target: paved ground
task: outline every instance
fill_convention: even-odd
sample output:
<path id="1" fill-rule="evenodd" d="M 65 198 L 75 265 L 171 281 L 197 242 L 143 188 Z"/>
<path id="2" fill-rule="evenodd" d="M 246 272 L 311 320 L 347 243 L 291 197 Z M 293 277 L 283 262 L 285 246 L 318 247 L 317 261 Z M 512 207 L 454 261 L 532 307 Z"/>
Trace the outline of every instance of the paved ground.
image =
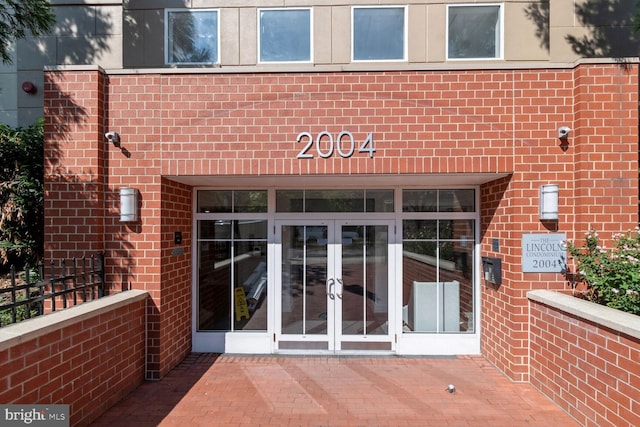
<path id="1" fill-rule="evenodd" d="M 241 426 L 315 426 L 376 427 L 389 426 L 489 426 L 494 427 L 545 426 L 578 426 L 575 422 L 551 402 L 528 384 L 512 383 L 481 357 L 434 358 L 372 357 L 306 357 L 213 355 L 193 353 L 159 382 L 147 382 L 95 422 L 94 426 Z M 448 384 L 455 385 L 455 393 L 447 392 Z"/>

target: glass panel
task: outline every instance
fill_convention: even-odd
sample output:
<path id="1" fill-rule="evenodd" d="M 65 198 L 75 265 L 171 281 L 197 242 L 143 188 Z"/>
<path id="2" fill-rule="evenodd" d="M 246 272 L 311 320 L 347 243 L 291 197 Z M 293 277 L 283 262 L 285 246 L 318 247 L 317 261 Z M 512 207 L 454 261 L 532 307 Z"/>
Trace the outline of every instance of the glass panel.
<path id="1" fill-rule="evenodd" d="M 475 191 L 472 189 L 462 189 L 460 190 L 439 190 L 439 212 L 475 212 Z"/>
<path id="2" fill-rule="evenodd" d="M 449 19 L 448 38 L 448 57 L 461 59 L 474 58 L 496 58 L 500 56 L 500 6 L 457 6 L 448 8 Z"/>
<path id="3" fill-rule="evenodd" d="M 353 50 L 354 60 L 404 60 L 404 8 L 354 8 L 353 13 Z"/>
<path id="4" fill-rule="evenodd" d="M 282 226 L 282 306 L 282 334 L 327 334 L 327 301 L 326 292 L 327 270 L 327 226 Z"/>
<path id="5" fill-rule="evenodd" d="M 403 212 L 437 212 L 437 190 L 403 190 Z"/>
<path id="6" fill-rule="evenodd" d="M 236 191 L 234 193 L 234 213 L 260 213 L 267 212 L 267 190 L 253 191 Z"/>
<path id="7" fill-rule="evenodd" d="M 365 193 L 366 200 L 365 203 L 366 212 L 394 212 L 394 190 L 366 190 Z"/>
<path id="8" fill-rule="evenodd" d="M 388 333 L 388 255 L 387 251 L 388 237 L 388 231 L 386 226 L 342 226 L 342 277 L 343 283 L 342 296 L 342 334 L 347 335 L 375 335 Z"/>
<path id="9" fill-rule="evenodd" d="M 267 330 L 267 306 L 266 302 L 267 288 L 267 278 L 266 241 L 250 240 L 250 241 L 237 241 L 234 262 L 234 274 L 235 278 L 234 289 L 234 330 Z"/>
<path id="10" fill-rule="evenodd" d="M 452 220 L 439 220 L 438 223 L 438 227 L 439 239 L 452 239 L 453 237 L 453 227 L 454 221 Z"/>
<path id="11" fill-rule="evenodd" d="M 451 227 L 452 231 L 452 238 L 456 240 L 460 241 L 460 245 L 464 247 L 473 247 L 475 237 L 474 220 L 454 220 Z"/>
<path id="12" fill-rule="evenodd" d="M 305 212 L 364 212 L 364 190 L 307 190 L 305 193 Z"/>
<path id="13" fill-rule="evenodd" d="M 167 34 L 168 39 L 167 48 L 167 63 L 218 63 L 218 15 L 216 11 L 169 11 L 168 15 Z"/>
<path id="14" fill-rule="evenodd" d="M 241 220 L 237 221 L 233 220 L 234 228 L 234 235 L 236 239 L 263 239 L 267 239 L 267 220 Z"/>
<path id="15" fill-rule="evenodd" d="M 300 213 L 303 212 L 304 204 L 304 192 L 301 190 L 276 190 L 276 212 L 296 212 Z"/>
<path id="16" fill-rule="evenodd" d="M 420 221 L 404 221 L 405 225 L 403 248 L 403 315 L 405 332 L 422 332 L 443 333 L 474 332 L 473 274 L 474 220 L 438 220 L 440 240 L 422 241 L 406 240 L 414 235 L 406 231 L 419 228 L 410 223 Z M 435 221 L 431 221 L 430 231 Z"/>
<path id="17" fill-rule="evenodd" d="M 403 239 L 435 239 L 437 236 L 437 220 L 403 220 Z"/>
<path id="18" fill-rule="evenodd" d="M 216 240 L 225 239 L 230 239 L 231 237 L 232 221 L 228 220 L 218 220 L 214 221 L 198 221 L 199 234 L 198 236 L 200 240 L 209 239 L 209 240 L 218 239 Z"/>
<path id="19" fill-rule="evenodd" d="M 199 251 L 198 259 L 199 265 L 198 290 L 198 330 L 266 330 L 267 308 L 264 302 L 266 294 L 266 266 L 267 220 L 216 220 L 216 221 L 198 221 Z M 231 257 L 232 247 L 234 252 L 233 261 Z M 233 329 L 230 327 L 233 315 Z"/>
<path id="20" fill-rule="evenodd" d="M 366 226 L 366 256 L 365 260 L 366 272 L 366 284 L 365 288 L 366 292 L 366 333 L 371 335 L 388 333 L 388 254 L 388 226 Z"/>
<path id="21" fill-rule="evenodd" d="M 460 332 L 475 333 L 474 316 L 475 311 L 474 298 L 473 275 L 473 245 L 466 246 L 462 246 L 460 241 L 454 244 L 454 256 L 455 268 L 457 272 L 457 279 L 460 283 L 460 311 L 461 315 Z"/>
<path id="22" fill-rule="evenodd" d="M 260 10 L 260 62 L 275 62 L 310 61 L 311 57 L 311 29 L 310 10 Z"/>
<path id="23" fill-rule="evenodd" d="M 430 283 L 436 283 L 437 277 L 436 263 L 437 259 L 437 242 L 404 242 L 403 247 L 403 331 L 408 332 L 435 332 L 436 328 L 433 306 L 436 297 L 434 288 Z"/>
<path id="24" fill-rule="evenodd" d="M 232 212 L 232 191 L 226 190 L 207 190 L 207 191 L 198 191 L 198 212 L 203 213 L 228 213 Z"/>
<path id="25" fill-rule="evenodd" d="M 461 320 L 460 305 L 460 284 L 457 271 L 455 269 L 454 246 L 453 242 L 441 242 L 439 250 L 439 280 L 437 309 L 439 313 L 437 332 L 459 332 Z"/>
<path id="26" fill-rule="evenodd" d="M 231 242 L 199 242 L 198 247 L 199 252 L 198 261 L 198 330 L 231 330 L 231 262 Z"/>

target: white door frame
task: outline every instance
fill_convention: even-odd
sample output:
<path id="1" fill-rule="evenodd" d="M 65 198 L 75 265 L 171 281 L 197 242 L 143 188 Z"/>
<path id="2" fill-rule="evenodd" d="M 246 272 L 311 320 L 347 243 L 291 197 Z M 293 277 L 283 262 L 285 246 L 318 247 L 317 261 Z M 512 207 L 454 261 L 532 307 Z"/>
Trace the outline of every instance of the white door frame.
<path id="1" fill-rule="evenodd" d="M 351 352 L 342 348 L 343 341 L 365 346 L 371 344 L 374 348 L 378 342 L 383 347 L 388 343 L 387 353 L 395 350 L 394 334 L 395 330 L 394 320 L 395 294 L 392 286 L 395 281 L 394 255 L 395 239 L 393 231 L 395 220 L 371 220 L 363 219 L 337 219 L 327 220 L 307 219 L 275 220 L 275 265 L 274 278 L 275 286 L 272 293 L 274 300 L 274 352 L 302 352 L 306 351 L 335 353 Z M 343 294 L 342 259 L 344 239 L 341 228 L 348 225 L 369 226 L 387 226 L 386 291 L 387 334 L 373 335 L 342 335 Z M 324 289 L 326 296 L 326 334 L 282 334 L 282 309 L 283 299 L 282 286 L 284 278 L 282 277 L 283 253 L 282 226 L 324 226 L 327 231 L 327 276 Z M 278 343 L 285 342 L 295 348 L 279 348 Z M 317 348 L 323 346 L 326 341 L 326 348 L 322 349 Z M 362 354 L 364 350 L 352 350 Z M 295 343 L 300 343 L 300 348 L 296 348 Z"/>
<path id="2" fill-rule="evenodd" d="M 279 285 L 274 280 L 274 272 L 282 266 L 275 260 L 279 252 L 275 234 L 275 222 L 308 218 L 313 221 L 328 218 L 358 222 L 359 219 L 372 218 L 372 222 L 378 220 L 395 222 L 395 227 L 389 234 L 390 243 L 389 261 L 394 270 L 392 274 L 392 292 L 390 296 L 389 331 L 394 334 L 393 345 L 395 353 L 403 355 L 429 355 L 480 354 L 481 321 L 481 288 L 478 274 L 480 270 L 480 193 L 478 184 L 500 177 L 494 174 L 485 176 L 459 176 L 443 175 L 440 180 L 431 175 L 425 176 L 375 176 L 349 177 L 350 187 L 371 188 L 393 188 L 395 192 L 395 212 L 375 213 L 288 213 L 275 211 L 276 189 L 291 188 L 291 178 L 271 178 L 260 177 L 251 179 L 242 177 L 224 178 L 216 177 L 215 186 L 194 187 L 194 196 L 199 191 L 219 188 L 228 189 L 267 188 L 269 192 L 268 233 L 267 253 L 268 267 L 268 314 L 267 329 L 263 331 L 199 331 L 197 322 L 198 286 L 197 270 L 192 276 L 192 352 L 216 352 L 266 354 L 275 352 L 275 319 L 279 312 L 274 308 L 275 292 Z M 476 188 L 476 211 L 467 213 L 446 213 L 448 219 L 473 219 L 475 223 L 475 244 L 473 254 L 473 322 L 475 326 L 473 333 L 434 334 L 430 333 L 406 333 L 403 329 L 403 309 L 402 272 L 403 264 L 402 235 L 403 219 L 420 218 L 441 218 L 441 213 L 402 213 L 402 190 L 414 188 L 435 188 Z M 295 187 L 323 188 L 344 186 L 344 177 L 324 177 L 318 178 L 300 177 Z M 218 215 L 196 212 L 197 197 L 193 196 L 194 209 L 193 236 L 197 236 L 197 220 L 215 219 Z M 197 269 L 197 239 L 193 238 L 192 267 Z M 256 217 L 254 215 L 242 214 L 233 216 L 239 219 Z"/>

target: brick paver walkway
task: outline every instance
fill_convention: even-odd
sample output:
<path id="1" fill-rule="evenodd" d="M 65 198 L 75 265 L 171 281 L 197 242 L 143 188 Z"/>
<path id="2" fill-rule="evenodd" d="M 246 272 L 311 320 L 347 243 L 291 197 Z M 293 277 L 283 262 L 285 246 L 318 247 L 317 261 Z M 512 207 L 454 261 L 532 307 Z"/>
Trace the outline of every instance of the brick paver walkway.
<path id="1" fill-rule="evenodd" d="M 95 422 L 95 426 L 242 426 L 371 426 L 489 426 L 494 427 L 545 426 L 578 426 L 571 418 L 528 384 L 510 382 L 482 357 L 435 358 L 367 357 L 304 357 L 215 355 L 193 353 L 160 381 L 145 383 Z M 455 394 L 446 391 L 449 384 L 455 385 Z"/>

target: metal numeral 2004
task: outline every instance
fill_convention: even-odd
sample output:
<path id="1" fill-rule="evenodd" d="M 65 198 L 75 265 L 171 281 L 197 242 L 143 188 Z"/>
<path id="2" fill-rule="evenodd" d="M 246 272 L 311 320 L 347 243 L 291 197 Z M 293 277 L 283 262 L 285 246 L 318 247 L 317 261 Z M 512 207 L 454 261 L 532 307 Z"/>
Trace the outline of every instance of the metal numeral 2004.
<path id="1" fill-rule="evenodd" d="M 340 132 L 335 140 L 329 132 L 324 131 L 319 133 L 314 141 L 313 136 L 308 132 L 302 132 L 298 134 L 296 141 L 299 142 L 306 138 L 308 140 L 305 146 L 298 153 L 297 158 L 301 159 L 314 157 L 313 153 L 308 152 L 312 149 L 315 141 L 316 150 L 318 155 L 323 158 L 328 158 L 332 156 L 335 150 L 338 155 L 344 158 L 349 158 L 355 153 L 355 141 L 353 135 L 348 131 L 344 131 Z M 373 134 L 369 133 L 358 149 L 358 153 L 368 153 L 371 159 L 376 150 L 374 145 Z M 346 136 L 348 140 L 346 148 L 343 145 L 342 141 Z M 323 138 L 328 140 L 328 146 L 323 142 Z"/>

